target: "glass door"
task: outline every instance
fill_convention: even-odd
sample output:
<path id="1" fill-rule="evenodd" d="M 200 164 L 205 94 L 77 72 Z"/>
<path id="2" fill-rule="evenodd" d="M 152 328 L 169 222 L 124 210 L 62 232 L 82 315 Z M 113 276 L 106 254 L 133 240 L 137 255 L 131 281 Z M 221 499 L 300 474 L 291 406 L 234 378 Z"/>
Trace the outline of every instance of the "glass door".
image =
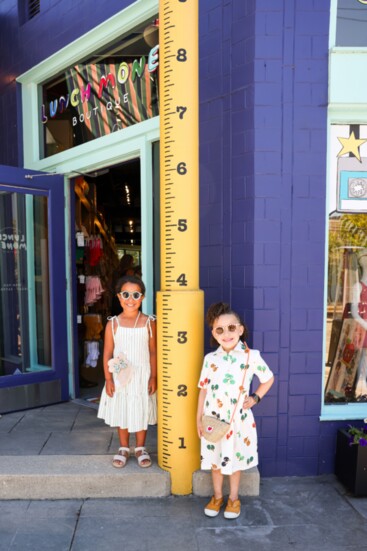
<path id="1" fill-rule="evenodd" d="M 8 167 L 0 167 L 0 413 L 49 404 L 68 399 L 68 376 L 66 314 L 65 239 L 64 204 L 64 182 L 62 176 L 50 176 Z"/>

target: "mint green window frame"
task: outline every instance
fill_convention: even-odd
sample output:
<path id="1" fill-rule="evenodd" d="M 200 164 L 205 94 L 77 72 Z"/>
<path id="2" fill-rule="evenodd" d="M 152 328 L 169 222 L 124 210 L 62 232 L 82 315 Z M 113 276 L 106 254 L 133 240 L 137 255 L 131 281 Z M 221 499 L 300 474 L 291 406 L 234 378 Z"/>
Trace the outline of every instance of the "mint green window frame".
<path id="1" fill-rule="evenodd" d="M 337 0 L 331 0 L 329 46 L 329 87 L 328 114 L 327 183 L 330 179 L 330 132 L 332 124 L 367 124 L 367 113 L 366 109 L 367 97 L 367 47 L 335 47 L 337 7 Z M 324 324 L 323 347 L 323 373 L 321 394 L 322 398 L 320 419 L 325 421 L 334 420 L 344 420 L 357 419 L 365 417 L 366 403 L 353 403 L 330 405 L 324 403 L 325 364 L 327 352 L 326 347 L 326 323 L 328 276 L 328 241 L 329 225 L 327 208 L 326 212 L 325 267 L 324 300 Z M 329 205 L 330 184 L 327 184 L 326 205 Z"/>
<path id="2" fill-rule="evenodd" d="M 153 19 L 159 11 L 159 0 L 137 0 L 128 7 L 62 49 L 30 70 L 18 77 L 17 81 L 22 85 L 22 107 L 24 167 L 34 170 L 65 175 L 64 186 L 65 204 L 70 204 L 70 179 L 82 173 L 89 173 L 110 165 L 118 164 L 136 158 L 140 158 L 141 174 L 141 207 L 142 269 L 147 290 L 146 298 L 143 304 L 145 313 L 153 313 L 153 189 L 152 144 L 159 139 L 159 116 L 107 135 L 44 159 L 40 159 L 40 141 L 42 137 L 42 130 L 40 120 L 40 89 L 42 84 L 79 60 L 92 54 L 151 17 Z M 72 271 L 70 249 L 72 238 L 70 231 L 71 226 L 70 213 L 66 210 L 66 248 L 68 316 L 71 320 L 72 305 L 71 280 Z M 71 323 L 68 331 L 69 385 L 71 396 L 75 395 L 74 389 L 72 337 Z"/>

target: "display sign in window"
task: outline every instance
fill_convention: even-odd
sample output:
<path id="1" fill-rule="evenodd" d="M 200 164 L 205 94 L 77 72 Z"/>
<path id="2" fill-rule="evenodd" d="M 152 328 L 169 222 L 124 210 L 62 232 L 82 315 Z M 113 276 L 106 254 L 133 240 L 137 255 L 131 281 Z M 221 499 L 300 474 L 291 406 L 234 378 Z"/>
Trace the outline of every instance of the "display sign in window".
<path id="1" fill-rule="evenodd" d="M 326 363 L 324 383 L 324 404 L 341 404 L 367 401 L 367 125 L 332 125 L 330 140 L 329 225 L 328 248 L 328 277 L 326 325 Z"/>
<path id="2" fill-rule="evenodd" d="M 41 159 L 120 130 L 158 115 L 158 67 L 159 63 L 158 26 L 158 18 L 144 23 L 113 44 L 96 53 L 88 59 L 78 62 L 50 81 L 42 85 L 39 117 L 42 128 Z"/>
<path id="3" fill-rule="evenodd" d="M 0 195 L 0 376 L 16 376 L 27 373 L 52 369 L 49 269 L 48 198 L 44 196 L 2 191 Z"/>
<path id="4" fill-rule="evenodd" d="M 337 5 L 336 45 L 342 47 L 354 46 L 355 47 L 367 47 L 367 35 L 366 31 L 367 17 L 367 0 L 338 0 Z"/>

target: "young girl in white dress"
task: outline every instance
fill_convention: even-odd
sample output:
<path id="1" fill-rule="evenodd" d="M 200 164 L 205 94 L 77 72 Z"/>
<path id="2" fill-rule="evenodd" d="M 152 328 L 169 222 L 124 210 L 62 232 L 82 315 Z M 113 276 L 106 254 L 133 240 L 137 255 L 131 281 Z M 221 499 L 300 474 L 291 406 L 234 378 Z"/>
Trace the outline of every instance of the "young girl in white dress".
<path id="1" fill-rule="evenodd" d="M 143 468 L 150 467 L 152 463 L 150 456 L 145 447 L 148 424 L 156 424 L 157 415 L 156 400 L 157 377 L 156 354 L 156 323 L 153 316 L 148 316 L 140 312 L 140 307 L 145 294 L 145 287 L 141 279 L 134 276 L 124 276 L 118 282 L 116 288 L 118 298 L 123 309 L 122 313 L 110 319 L 106 325 L 103 357 L 105 384 L 101 397 L 98 413 L 98 417 L 105 420 L 105 423 L 113 427 L 117 427 L 120 446 L 117 454 L 113 458 L 113 467 L 120 468 L 125 466 L 130 454 L 129 439 L 131 433 L 136 433 L 136 442 L 135 453 L 139 466 Z"/>
<path id="2" fill-rule="evenodd" d="M 211 470 L 214 494 L 204 511 L 207 516 L 216 517 L 224 503 L 222 486 L 224 475 L 229 475 L 230 493 L 223 517 L 229 519 L 237 518 L 242 510 L 239 498 L 240 472 L 258 465 L 257 442 L 257 434 L 252 409 L 268 392 L 274 381 L 273 374 L 257 350 L 250 350 L 245 342 L 247 330 L 239 315 L 232 310 L 227 303 L 216 303 L 209 308 L 206 318 L 216 345 L 220 345 L 217 350 L 206 355 L 204 361 L 198 385 L 200 389 L 197 413 L 197 429 L 201 444 L 201 469 Z M 209 415 L 231 423 L 228 431 L 222 439 L 215 443 L 206 440 L 202 420 L 202 415 Z M 255 374 L 261 382 L 254 393 L 249 395 L 250 384 Z"/>

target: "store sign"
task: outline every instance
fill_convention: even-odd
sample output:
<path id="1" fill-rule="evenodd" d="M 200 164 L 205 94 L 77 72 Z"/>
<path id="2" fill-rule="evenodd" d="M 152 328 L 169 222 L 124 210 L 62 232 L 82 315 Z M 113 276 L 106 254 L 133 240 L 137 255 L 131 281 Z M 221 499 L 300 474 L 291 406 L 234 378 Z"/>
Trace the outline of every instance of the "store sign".
<path id="1" fill-rule="evenodd" d="M 153 22 L 146 22 L 138 28 L 133 30 L 126 36 L 91 57 L 66 69 L 62 74 L 57 76 L 50 82 L 43 84 L 40 113 L 40 121 L 43 128 L 43 144 L 41 144 L 41 157 L 47 157 L 154 117 L 159 114 L 158 89 L 159 48 L 158 41 L 158 19 Z"/>
<path id="2" fill-rule="evenodd" d="M 367 213 L 367 125 L 332 125 L 330 136 L 330 150 L 331 154 L 330 163 L 330 188 L 331 192 L 329 196 L 330 208 L 330 212 Z"/>
<path id="3" fill-rule="evenodd" d="M 121 108 L 121 103 L 133 106 L 134 100 L 131 93 L 126 91 L 124 87 L 129 80 L 134 85 L 137 79 L 141 80 L 147 77 L 156 71 L 159 65 L 158 56 L 159 44 L 150 50 L 147 60 L 144 55 L 140 59 L 136 59 L 131 63 L 122 62 L 117 66 L 109 67 L 110 71 L 94 80 L 75 87 L 67 95 L 63 95 L 49 102 L 48 105 L 43 104 L 41 110 L 41 123 L 46 124 L 49 117 L 53 119 L 62 114 L 70 107 L 76 108 L 80 108 L 79 116 L 73 116 L 73 127 L 79 123 L 85 123 L 93 117 L 98 116 L 98 111 L 102 111 L 104 108 L 109 111 Z M 75 82 L 78 82 L 78 78 L 82 73 L 84 68 L 88 72 L 88 67 L 82 67 L 82 71 L 78 67 L 69 69 L 71 75 L 75 74 Z M 84 114 L 83 103 L 87 106 L 88 111 Z M 93 70 L 97 70 L 95 66 L 90 71 L 91 77 L 93 74 Z M 108 100 L 106 104 L 104 100 L 107 95 Z M 140 86 L 145 85 L 141 81 Z"/>

